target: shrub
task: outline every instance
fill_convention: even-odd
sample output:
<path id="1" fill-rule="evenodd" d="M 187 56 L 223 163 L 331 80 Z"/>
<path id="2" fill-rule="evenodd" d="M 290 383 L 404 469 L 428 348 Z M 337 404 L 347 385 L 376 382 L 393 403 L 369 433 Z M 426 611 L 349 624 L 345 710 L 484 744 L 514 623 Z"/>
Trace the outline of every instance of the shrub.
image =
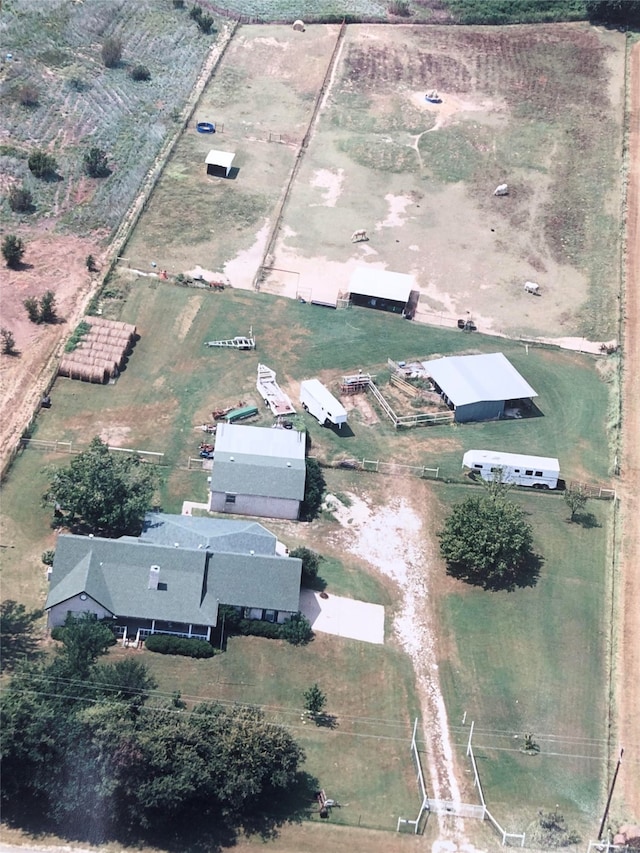
<path id="1" fill-rule="evenodd" d="M 56 321 L 55 294 L 50 289 L 44 293 L 40 300 L 40 318 L 42 323 L 52 323 Z"/>
<path id="2" fill-rule="evenodd" d="M 388 11 L 390 15 L 401 17 L 409 17 L 411 14 L 410 4 L 405 0 L 392 0 L 388 7 Z"/>
<path id="3" fill-rule="evenodd" d="M 2 254 L 5 260 L 7 266 L 14 269 L 18 269 L 25 251 L 24 241 L 20 238 L 12 234 L 7 234 L 3 240 L 2 245 Z"/>
<path id="4" fill-rule="evenodd" d="M 107 68 L 115 68 L 119 63 L 122 56 L 122 43 L 120 39 L 116 37 L 109 37 L 103 42 L 101 53 L 103 62 Z"/>
<path id="5" fill-rule="evenodd" d="M 30 321 L 37 324 L 41 324 L 40 313 L 40 307 L 38 301 L 35 297 L 32 296 L 27 298 L 22 302 L 26 310 Z"/>
<path id="6" fill-rule="evenodd" d="M 87 269 L 90 273 L 94 273 L 98 271 L 95 260 L 93 255 L 89 254 L 85 260 L 85 264 Z"/>
<path id="7" fill-rule="evenodd" d="M 160 634 L 156 634 L 148 637 L 145 642 L 145 645 L 148 650 L 162 654 L 166 654 L 186 656 L 194 658 L 209 658 L 214 656 L 215 652 L 213 648 L 207 641 Z"/>
<path id="8" fill-rule="evenodd" d="M 54 175 L 58 168 L 57 160 L 51 155 L 40 149 L 36 149 L 29 155 L 28 164 L 30 170 L 37 178 L 45 178 Z"/>
<path id="9" fill-rule="evenodd" d="M 190 9 L 189 16 L 194 20 L 195 20 L 199 28 L 204 34 L 212 33 L 214 20 L 211 16 L 205 13 L 200 6 L 195 5 Z"/>
<path id="10" fill-rule="evenodd" d="M 64 626 L 56 626 L 51 631 L 51 638 L 58 641 L 62 641 L 64 637 Z"/>
<path id="11" fill-rule="evenodd" d="M 15 346 L 15 339 L 12 331 L 4 327 L 0 328 L 1 350 L 2 354 L 7 355 L 16 355 L 17 353 Z"/>
<path id="12" fill-rule="evenodd" d="M 34 208 L 32 196 L 31 192 L 24 187 L 12 186 L 9 191 L 8 199 L 11 210 L 18 213 L 26 213 L 31 212 Z"/>
<path id="13" fill-rule="evenodd" d="M 185 5 L 185 0 L 173 0 L 173 7 L 176 9 L 183 9 Z"/>
<path id="14" fill-rule="evenodd" d="M 317 460 L 313 459 L 307 458 L 306 463 L 306 474 L 304 498 L 300 510 L 300 519 L 304 521 L 310 521 L 317 517 L 320 511 L 321 506 L 324 493 L 326 489 L 326 482 L 321 468 Z"/>
<path id="15" fill-rule="evenodd" d="M 149 69 L 143 65 L 136 65 L 131 69 L 130 76 L 134 81 L 148 81 L 151 76 Z"/>
<path id="16" fill-rule="evenodd" d="M 76 349 L 79 343 L 90 330 L 92 325 L 82 320 L 76 327 L 74 331 L 66 342 L 64 349 L 65 352 L 71 352 Z"/>
<path id="17" fill-rule="evenodd" d="M 43 552 L 41 557 L 42 563 L 48 566 L 52 566 L 54 561 L 55 554 L 55 550 L 51 549 Z"/>
<path id="18" fill-rule="evenodd" d="M 305 547 L 299 547 L 290 552 L 289 556 L 295 558 L 301 559 L 302 563 L 302 580 L 303 584 L 308 586 L 312 584 L 317 580 L 320 564 L 323 558 L 315 552 Z"/>
<path id="19" fill-rule="evenodd" d="M 92 147 L 84 156 L 83 160 L 84 170 L 87 175 L 94 178 L 106 177 L 110 175 L 111 171 L 108 165 L 107 156 L 105 152 L 98 147 Z"/>
<path id="20" fill-rule="evenodd" d="M 281 639 L 281 625 L 274 623 L 258 620 L 242 619 L 238 621 L 237 630 L 239 634 L 246 636 L 255 636 L 272 639 Z"/>
<path id="21" fill-rule="evenodd" d="M 314 636 L 309 620 L 301 613 L 293 614 L 281 627 L 280 636 L 292 645 L 306 645 Z"/>
<path id="22" fill-rule="evenodd" d="M 17 96 L 19 102 L 22 106 L 29 107 L 36 107 L 39 103 L 39 91 L 36 85 L 31 83 L 26 83 L 18 89 Z"/>

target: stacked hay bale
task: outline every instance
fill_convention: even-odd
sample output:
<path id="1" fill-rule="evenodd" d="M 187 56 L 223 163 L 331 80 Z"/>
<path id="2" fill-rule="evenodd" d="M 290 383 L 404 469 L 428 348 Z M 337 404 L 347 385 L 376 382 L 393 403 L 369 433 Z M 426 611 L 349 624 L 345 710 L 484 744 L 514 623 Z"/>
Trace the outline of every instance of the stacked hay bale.
<path id="1" fill-rule="evenodd" d="M 98 317 L 85 317 L 83 323 L 90 327 L 73 350 L 64 354 L 59 367 L 58 374 L 69 378 L 98 383 L 104 383 L 118 376 L 136 340 L 136 329 L 134 325 Z"/>

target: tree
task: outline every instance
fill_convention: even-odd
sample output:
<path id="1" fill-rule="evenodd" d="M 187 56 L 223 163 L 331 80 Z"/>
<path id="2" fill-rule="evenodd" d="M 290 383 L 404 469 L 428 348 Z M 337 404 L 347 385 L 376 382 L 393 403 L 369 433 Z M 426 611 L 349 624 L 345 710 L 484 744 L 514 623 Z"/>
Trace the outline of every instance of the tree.
<path id="1" fill-rule="evenodd" d="M 136 65 L 131 69 L 130 76 L 134 81 L 139 82 L 144 82 L 149 80 L 151 76 L 149 69 L 145 66 L 140 64 Z"/>
<path id="2" fill-rule="evenodd" d="M 116 37 L 108 37 L 103 43 L 101 51 L 102 60 L 107 68 L 113 68 L 118 65 L 122 57 L 122 41 Z"/>
<path id="3" fill-rule="evenodd" d="M 87 613 L 77 616 L 69 612 L 60 635 L 63 647 L 58 650 L 58 657 L 62 664 L 62 668 L 66 673 L 82 680 L 87 680 L 92 666 L 100 656 L 106 654 L 107 650 L 116 643 L 115 635 L 109 626 L 98 620 L 95 614 Z"/>
<path id="4" fill-rule="evenodd" d="M 577 485 L 573 487 L 566 488 L 563 494 L 565 502 L 570 510 L 570 521 L 573 522 L 576 516 L 585 508 L 588 498 L 588 496 L 581 485 Z"/>
<path id="5" fill-rule="evenodd" d="M 281 625 L 280 633 L 281 637 L 294 645 L 306 645 L 314 636 L 309 620 L 301 613 L 295 613 Z"/>
<path id="6" fill-rule="evenodd" d="M 640 23 L 640 0 L 587 0 L 585 5 L 587 16 L 589 20 L 597 23 L 607 23 L 617 25 L 633 26 Z"/>
<path id="7" fill-rule="evenodd" d="M 302 583 L 307 586 L 312 586 L 317 579 L 322 556 L 311 550 L 305 547 L 299 547 L 290 552 L 289 556 L 295 558 L 301 559 L 302 563 Z"/>
<path id="8" fill-rule="evenodd" d="M 580 842 L 580 836 L 568 829 L 564 816 L 557 809 L 552 812 L 539 811 L 537 823 L 530 835 L 531 839 L 537 846 L 548 850 L 554 848 L 566 847 Z"/>
<path id="9" fill-rule="evenodd" d="M 50 177 L 56 174 L 58 168 L 58 164 L 55 158 L 51 155 L 40 149 L 36 149 L 30 155 L 28 159 L 28 165 L 31 172 L 38 178 L 45 178 Z"/>
<path id="10" fill-rule="evenodd" d="M 314 719 L 321 715 L 326 705 L 327 698 L 317 683 L 315 683 L 304 692 L 304 707 L 306 712 Z"/>
<path id="11" fill-rule="evenodd" d="M 2 253 L 6 263 L 9 268 L 18 269 L 20 265 L 25 252 L 25 246 L 22 239 L 12 234 L 7 234 L 3 240 L 2 245 Z"/>
<path id="12" fill-rule="evenodd" d="M 57 320 L 55 301 L 55 294 L 50 289 L 44 293 L 40 299 L 40 321 L 43 323 L 53 323 Z"/>
<path id="13" fill-rule="evenodd" d="M 87 175 L 94 178 L 108 177 L 111 173 L 108 163 L 106 154 L 100 147 L 92 147 L 84 156 L 83 160 L 84 170 Z"/>
<path id="14" fill-rule="evenodd" d="M 29 213 L 34 210 L 33 199 L 31 192 L 23 186 L 19 187 L 14 185 L 10 189 L 8 199 L 11 210 L 18 213 Z"/>
<path id="15" fill-rule="evenodd" d="M 137 712 L 147 700 L 151 691 L 157 688 L 157 681 L 144 663 L 133 659 L 118 660 L 115 664 L 103 664 L 95 666 L 91 672 L 91 683 L 95 688 L 97 696 L 111 702 L 125 702 L 133 712 Z"/>
<path id="16" fill-rule="evenodd" d="M 13 669 L 17 662 L 26 658 L 33 659 L 40 654 L 36 635 L 37 624 L 43 615 L 43 611 L 39 609 L 28 611 L 24 605 L 11 600 L 4 600 L 0 605 L 0 671 Z"/>
<path id="17" fill-rule="evenodd" d="M 69 466 L 56 472 L 52 479 L 49 491 L 44 498 L 56 503 L 65 523 L 108 535 L 118 536 L 125 533 L 136 534 L 140 532 L 145 513 L 150 509 L 157 482 L 157 472 L 150 465 L 144 464 L 138 455 L 127 456 L 112 454 L 99 437 L 94 437 L 88 450 L 74 457 Z"/>
<path id="18" fill-rule="evenodd" d="M 306 463 L 306 474 L 304 495 L 300 510 L 300 519 L 304 521 L 311 521 L 319 514 L 324 493 L 326 489 L 326 482 L 321 468 L 317 460 L 307 458 Z"/>
<path id="19" fill-rule="evenodd" d="M 539 559 L 532 551 L 533 533 L 520 508 L 499 492 L 495 494 L 488 493 L 481 497 L 471 497 L 455 505 L 439 535 L 441 553 L 447 564 L 447 573 L 468 583 L 492 590 L 504 589 L 511 590 L 516 586 L 531 585 L 537 576 Z"/>
<path id="20" fill-rule="evenodd" d="M 2 354 L 13 356 L 17 354 L 15 343 L 15 339 L 12 331 L 4 327 L 0 328 L 1 349 Z"/>
<path id="21" fill-rule="evenodd" d="M 87 269 L 90 273 L 94 273 L 98 271 L 97 265 L 93 255 L 89 254 L 86 258 L 85 263 Z"/>
<path id="22" fill-rule="evenodd" d="M 35 84 L 28 82 L 21 86 L 18 90 L 17 95 L 19 103 L 23 106 L 28 107 L 36 107 L 39 103 L 40 93 L 38 88 Z"/>
<path id="23" fill-rule="evenodd" d="M 55 294 L 50 290 L 45 292 L 39 301 L 33 296 L 24 300 L 23 304 L 31 321 L 37 324 L 56 322 L 57 318 L 55 306 Z"/>
<path id="24" fill-rule="evenodd" d="M 37 324 L 41 323 L 40 314 L 40 307 L 38 301 L 35 297 L 31 296 L 26 298 L 23 303 L 30 321 Z"/>

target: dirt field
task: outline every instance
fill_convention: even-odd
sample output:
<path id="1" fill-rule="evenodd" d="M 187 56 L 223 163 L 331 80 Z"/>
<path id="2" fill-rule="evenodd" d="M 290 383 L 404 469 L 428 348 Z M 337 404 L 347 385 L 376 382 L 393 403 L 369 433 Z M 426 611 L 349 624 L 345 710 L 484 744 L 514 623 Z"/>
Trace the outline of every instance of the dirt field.
<path id="1" fill-rule="evenodd" d="M 616 693 L 618 712 L 619 743 L 626 749 L 620 775 L 623 799 L 628 810 L 624 816 L 636 821 L 640 818 L 640 530 L 640 393 L 640 43 L 631 52 L 629 165 L 625 313 L 623 410 L 623 441 L 621 507 L 622 530 L 620 616 L 617 634 L 619 641 Z"/>
<path id="2" fill-rule="evenodd" d="M 95 240 L 56 235 L 43 228 L 35 235 L 31 232 L 27 240 L 27 249 L 21 270 L 3 270 L 0 298 L 2 306 L 2 326 L 12 331 L 16 342 L 17 356 L 0 355 L 0 409 L 4 412 L 0 428 L 0 445 L 3 461 L 14 446 L 24 426 L 28 423 L 46 383 L 43 368 L 60 348 L 61 344 L 76 324 L 91 285 L 91 278 L 86 268 L 85 259 L 91 252 L 97 260 L 99 255 Z M 60 321 L 52 325 L 35 325 L 29 321 L 23 303 L 30 296 L 41 297 L 47 290 L 53 290 L 56 298 L 56 312 Z"/>

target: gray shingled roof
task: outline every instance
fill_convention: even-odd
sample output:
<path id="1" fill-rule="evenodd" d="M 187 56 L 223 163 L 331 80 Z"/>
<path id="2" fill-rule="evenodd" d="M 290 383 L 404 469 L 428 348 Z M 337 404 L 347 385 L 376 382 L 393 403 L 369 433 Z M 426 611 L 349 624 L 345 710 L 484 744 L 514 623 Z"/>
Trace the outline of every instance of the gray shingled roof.
<path id="1" fill-rule="evenodd" d="M 211 491 L 256 496 L 303 500 L 306 474 L 305 451 L 305 436 L 299 431 L 224 424 L 219 426 L 216 435 L 213 468 L 211 478 Z"/>
<path id="2" fill-rule="evenodd" d="M 145 518 L 144 526 L 140 541 L 173 546 L 177 543 L 182 548 L 207 548 L 211 551 L 248 554 L 252 550 L 258 554 L 275 554 L 277 541 L 276 536 L 259 523 L 251 521 L 220 519 L 216 519 L 158 513 L 148 513 Z"/>
<path id="3" fill-rule="evenodd" d="M 258 523 L 149 514 L 143 535 L 137 540 L 127 536 L 117 540 L 63 534 L 58 537 L 46 608 L 50 608 L 84 592 L 115 616 L 216 626 L 218 605 L 222 603 L 250 607 L 292 611 L 298 611 L 301 568 L 300 559 L 275 556 L 276 537 Z M 149 572 L 152 565 L 160 566 L 159 589 L 149 589 Z M 175 532 L 180 532 L 185 540 L 192 536 L 192 547 L 176 546 Z M 170 540 L 173 544 L 155 543 L 145 538 L 153 535 Z"/>

